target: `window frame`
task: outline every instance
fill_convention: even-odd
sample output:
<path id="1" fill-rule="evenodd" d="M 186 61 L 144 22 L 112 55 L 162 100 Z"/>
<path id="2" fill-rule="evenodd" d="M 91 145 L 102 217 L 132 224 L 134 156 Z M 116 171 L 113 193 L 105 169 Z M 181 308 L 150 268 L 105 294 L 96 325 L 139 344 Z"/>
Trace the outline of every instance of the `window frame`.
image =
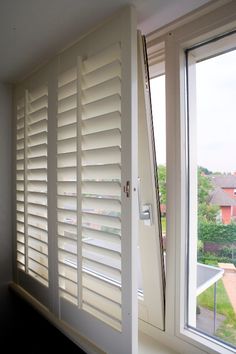
<path id="1" fill-rule="evenodd" d="M 149 75 L 148 74 L 148 67 L 146 64 L 146 47 L 144 38 L 138 32 L 138 128 L 138 173 L 139 177 L 138 188 L 138 199 L 139 209 L 143 207 L 143 202 L 150 206 L 150 219 L 146 222 L 139 217 L 139 245 L 140 267 L 143 289 L 143 293 L 138 291 L 139 311 L 139 322 L 144 321 L 164 331 L 165 292 L 164 256 L 163 252 L 161 222 L 158 190 L 157 169 L 153 125 L 151 107 L 150 86 L 148 86 Z M 153 268 L 157 270 L 156 273 L 152 273 Z"/>
<path id="2" fill-rule="evenodd" d="M 175 349 L 197 353 L 205 352 L 210 353 L 235 353 L 234 349 L 227 346 L 196 331 L 186 327 L 187 303 L 187 273 L 188 265 L 187 258 L 188 212 L 188 184 L 187 161 L 186 102 L 185 49 L 231 30 L 236 27 L 236 4 L 232 1 L 215 1 L 193 12 L 179 20 L 147 36 L 147 47 L 151 48 L 159 43 L 164 42 L 165 46 L 166 90 L 166 114 L 167 150 L 167 251 L 166 264 L 167 268 L 166 279 L 166 332 L 162 334 L 147 325 L 142 328 L 144 332 Z"/>

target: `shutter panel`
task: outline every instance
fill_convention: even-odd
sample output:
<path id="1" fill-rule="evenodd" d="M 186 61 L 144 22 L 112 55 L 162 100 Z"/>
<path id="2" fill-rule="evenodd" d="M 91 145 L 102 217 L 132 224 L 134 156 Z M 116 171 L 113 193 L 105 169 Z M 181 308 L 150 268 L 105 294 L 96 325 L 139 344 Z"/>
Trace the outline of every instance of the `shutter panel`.
<path id="1" fill-rule="evenodd" d="M 16 241 L 17 265 L 18 269 L 25 271 L 26 262 L 25 257 L 25 203 L 24 205 L 25 197 L 25 184 L 24 180 L 25 170 L 25 148 L 24 144 L 25 132 L 25 99 L 23 95 L 17 99 L 16 104 Z"/>
<path id="2" fill-rule="evenodd" d="M 132 264 L 135 260 L 137 246 L 135 242 L 134 226 L 131 222 L 135 212 L 134 207 L 135 203 L 131 197 L 133 193 L 127 197 L 123 190 L 128 180 L 131 185 L 136 181 L 135 167 L 132 161 L 137 150 L 130 145 L 134 143 L 132 136 L 136 138 L 136 134 L 132 104 L 136 105 L 135 96 L 136 54 L 136 31 L 133 27 L 130 8 L 113 21 L 108 23 L 82 40 L 78 45 L 72 48 L 70 53 L 61 54 L 60 59 L 58 82 L 57 149 L 57 222 L 60 317 L 108 353 L 137 353 L 137 289 L 132 274 Z"/>
<path id="3" fill-rule="evenodd" d="M 81 155 L 82 175 L 81 180 L 82 208 L 82 295 L 82 308 L 101 320 L 120 331 L 122 322 L 121 303 L 121 183 L 121 47 L 119 42 L 83 61 L 81 67 L 82 71 L 81 76 L 83 84 L 81 92 L 82 118 L 81 147 Z M 104 119 L 112 122 L 110 127 L 103 123 Z M 97 286 L 97 279 L 102 279 L 102 286 Z M 104 286 L 109 288 L 109 292 L 104 291 Z"/>
<path id="4" fill-rule="evenodd" d="M 26 186 L 27 226 L 27 268 L 29 274 L 45 286 L 48 286 L 48 240 L 47 233 L 48 229 L 47 190 L 47 126 L 48 88 L 43 85 L 26 92 L 27 102 L 27 115 L 26 119 L 27 129 L 26 145 L 27 165 Z"/>
<path id="5" fill-rule="evenodd" d="M 17 276 L 19 284 L 27 291 L 46 306 L 50 305 L 48 293 L 49 285 L 48 258 L 48 203 L 47 172 L 48 168 L 47 163 L 48 110 L 48 89 L 46 85 L 42 84 L 42 80 L 34 82 L 32 77 L 16 92 L 16 129 L 17 133 L 16 142 L 16 217 L 17 267 L 18 269 Z"/>
<path id="6" fill-rule="evenodd" d="M 78 179 L 77 174 L 77 158 L 78 154 L 77 143 L 77 98 L 78 94 L 77 83 L 77 68 L 73 67 L 60 74 L 58 81 L 58 113 L 57 144 L 57 211 L 58 223 L 57 227 L 58 239 L 58 256 L 59 266 L 58 270 L 59 278 L 59 296 L 64 298 L 78 306 L 77 271 L 78 262 L 77 259 L 77 237 L 78 233 L 77 212 L 77 183 Z"/>

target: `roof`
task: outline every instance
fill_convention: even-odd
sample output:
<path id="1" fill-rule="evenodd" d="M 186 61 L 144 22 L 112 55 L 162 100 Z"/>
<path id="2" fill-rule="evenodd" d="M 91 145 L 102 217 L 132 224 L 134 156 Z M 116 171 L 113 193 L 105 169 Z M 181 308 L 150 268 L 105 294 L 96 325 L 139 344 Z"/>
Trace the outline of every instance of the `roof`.
<path id="1" fill-rule="evenodd" d="M 228 174 L 230 175 L 213 175 L 211 178 L 212 182 L 217 186 L 223 188 L 236 188 L 236 175 Z"/>
<path id="2" fill-rule="evenodd" d="M 166 213 L 166 204 L 160 204 L 160 209 L 161 213 Z"/>
<path id="3" fill-rule="evenodd" d="M 236 199 L 232 198 L 225 192 L 219 187 L 217 187 L 211 194 L 209 197 L 209 203 L 212 204 L 222 206 L 236 206 Z"/>

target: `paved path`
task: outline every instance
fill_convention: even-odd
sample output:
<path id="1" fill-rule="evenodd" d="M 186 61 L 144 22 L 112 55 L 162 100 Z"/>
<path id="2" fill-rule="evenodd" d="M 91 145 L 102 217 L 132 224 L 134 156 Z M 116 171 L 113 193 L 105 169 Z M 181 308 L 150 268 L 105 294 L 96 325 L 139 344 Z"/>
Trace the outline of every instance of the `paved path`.
<path id="1" fill-rule="evenodd" d="M 236 313 L 236 272 L 225 271 L 225 272 L 222 279 L 223 281 L 224 286 L 226 290 L 231 303 L 235 313 Z"/>
<path id="2" fill-rule="evenodd" d="M 214 312 L 203 307 L 200 307 L 200 314 L 197 315 L 196 324 L 196 328 L 210 335 L 215 335 L 214 330 Z M 215 327 L 216 331 L 225 320 L 226 318 L 226 316 L 216 313 L 216 320 Z"/>

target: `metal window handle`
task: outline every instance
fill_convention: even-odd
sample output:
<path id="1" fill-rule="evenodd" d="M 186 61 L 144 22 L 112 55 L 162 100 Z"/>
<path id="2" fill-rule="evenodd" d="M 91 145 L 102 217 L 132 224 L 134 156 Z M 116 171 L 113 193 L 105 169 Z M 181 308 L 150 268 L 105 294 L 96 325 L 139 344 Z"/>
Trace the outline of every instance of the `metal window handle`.
<path id="1" fill-rule="evenodd" d="M 139 214 L 139 219 L 144 221 L 144 224 L 150 226 L 152 223 L 152 208 L 151 204 L 147 204 L 141 205 L 140 190 L 140 178 L 138 178 L 138 196 Z"/>

